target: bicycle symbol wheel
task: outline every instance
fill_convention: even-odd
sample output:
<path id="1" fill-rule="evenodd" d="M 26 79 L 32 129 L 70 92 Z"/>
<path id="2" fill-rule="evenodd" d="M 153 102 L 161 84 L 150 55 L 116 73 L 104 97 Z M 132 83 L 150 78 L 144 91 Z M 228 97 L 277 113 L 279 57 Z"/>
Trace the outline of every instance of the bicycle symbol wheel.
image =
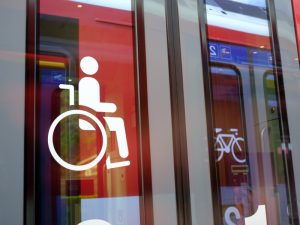
<path id="1" fill-rule="evenodd" d="M 50 152 L 53 158 L 62 166 L 67 169 L 75 171 L 83 171 L 89 169 L 93 167 L 99 163 L 103 157 L 105 153 L 107 145 L 107 137 L 106 132 L 104 127 L 97 117 L 90 113 L 83 110 L 71 110 L 63 113 L 56 118 L 51 125 L 48 134 L 48 144 Z M 103 138 L 103 141 L 101 149 L 99 153 L 95 159 L 90 162 L 86 164 L 80 165 L 74 165 L 67 162 L 62 159 L 57 153 L 54 147 L 53 140 L 53 136 L 55 129 L 59 122 L 60 122 L 65 118 L 72 115 L 83 115 L 88 117 L 94 121 L 96 123 L 100 130 Z"/>
<path id="2" fill-rule="evenodd" d="M 231 149 L 232 155 L 235 160 L 240 163 L 244 163 L 246 160 L 245 156 L 244 158 L 244 153 L 242 153 L 242 148 L 240 143 L 245 141 L 244 140 L 244 139 L 240 137 L 239 137 L 237 138 L 236 138 L 232 144 Z"/>
<path id="3" fill-rule="evenodd" d="M 217 139 L 216 143 L 215 144 L 215 148 L 214 148 L 217 153 L 216 152 L 217 156 L 216 155 L 217 161 L 216 159 L 217 163 L 219 161 L 223 158 L 224 152 L 224 147 L 221 142 L 221 141 Z"/>

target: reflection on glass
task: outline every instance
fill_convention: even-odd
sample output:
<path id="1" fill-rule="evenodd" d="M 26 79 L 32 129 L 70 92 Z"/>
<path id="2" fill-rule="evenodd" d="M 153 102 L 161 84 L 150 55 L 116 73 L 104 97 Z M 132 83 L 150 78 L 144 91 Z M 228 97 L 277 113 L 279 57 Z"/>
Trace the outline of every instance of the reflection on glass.
<path id="1" fill-rule="evenodd" d="M 298 0 L 293 0 L 294 19 L 295 25 L 296 34 L 298 46 L 298 58 L 294 60 L 296 60 L 299 61 L 300 57 L 300 48 L 299 50 L 300 42 L 300 1 Z"/>
<path id="2" fill-rule="evenodd" d="M 223 224 L 298 224 L 297 206 L 295 202 L 294 181 L 292 167 L 292 162 L 288 132 L 287 121 L 284 117 L 284 98 L 281 83 L 274 65 L 273 54 L 270 39 L 269 23 L 267 13 L 268 9 L 266 1 L 252 1 L 236 0 L 218 1 L 207 0 L 206 4 L 207 10 L 209 62 L 210 60 L 210 78 L 212 106 L 212 124 L 214 135 L 213 158 L 215 172 L 211 177 L 216 177 L 217 185 L 215 191 L 214 204 L 216 215 Z M 259 217 L 265 223 L 260 223 Z"/>
<path id="3" fill-rule="evenodd" d="M 107 221 L 112 224 L 129 225 L 137 225 L 141 223 L 140 210 L 140 197 L 139 158 L 137 134 L 137 115 L 135 89 L 135 83 L 133 11 L 131 9 L 131 1 L 100 1 L 96 4 L 92 1 L 75 1 L 55 0 L 55 2 L 47 0 L 39 0 L 38 64 L 37 127 L 38 138 L 37 155 L 37 181 L 36 186 L 38 190 L 36 220 L 38 224 L 76 225 L 82 222 L 95 219 Z"/>
<path id="4" fill-rule="evenodd" d="M 256 6 L 259 7 L 266 8 L 266 4 L 265 0 L 230 0 L 228 1 L 236 2 L 248 5 Z"/>

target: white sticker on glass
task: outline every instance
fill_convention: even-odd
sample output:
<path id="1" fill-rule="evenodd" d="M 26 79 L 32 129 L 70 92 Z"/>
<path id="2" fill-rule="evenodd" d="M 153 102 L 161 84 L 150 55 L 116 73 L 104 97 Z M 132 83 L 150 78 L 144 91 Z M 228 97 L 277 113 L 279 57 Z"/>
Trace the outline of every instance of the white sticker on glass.
<path id="1" fill-rule="evenodd" d="M 67 169 L 77 171 L 81 171 L 89 169 L 95 166 L 100 162 L 104 155 L 107 147 L 107 136 L 105 128 L 100 121 L 95 115 L 98 112 L 114 112 L 117 110 L 117 106 L 113 103 L 100 102 L 100 85 L 96 79 L 92 77 L 85 77 L 80 79 L 78 87 L 79 97 L 79 105 L 89 107 L 94 113 L 91 113 L 84 110 L 70 110 L 62 113 L 54 120 L 49 129 L 48 136 L 48 144 L 51 155 L 60 165 Z M 88 163 L 83 165 L 73 165 L 63 160 L 56 152 L 53 141 L 53 137 L 55 129 L 60 122 L 65 118 L 74 115 L 79 115 L 88 117 L 94 122 L 99 129 L 102 136 L 102 146 L 99 153 L 95 159 Z M 117 143 L 120 157 L 123 159 L 120 161 L 112 162 L 109 155 L 107 158 L 106 163 L 107 169 L 110 169 L 128 166 L 130 165 L 130 161 L 126 159 L 129 154 L 124 121 L 121 117 L 104 117 L 105 122 L 107 123 L 108 127 L 111 132 L 116 132 Z M 92 56 L 85 56 L 80 63 L 80 67 L 83 73 L 91 76 L 97 73 L 99 66 L 98 62 Z M 74 106 L 74 86 L 67 84 L 60 84 L 59 88 L 69 90 L 69 104 Z M 83 119 L 79 119 L 79 128 L 83 130 L 96 130 L 96 128 L 89 122 Z"/>
<path id="2" fill-rule="evenodd" d="M 215 128 L 216 135 L 215 150 L 217 153 L 217 161 L 219 161 L 223 158 L 224 154 L 225 153 L 229 154 L 231 153 L 235 161 L 239 163 L 243 163 L 246 162 L 246 154 L 243 153 L 242 145 L 243 147 L 244 138 L 239 136 L 238 135 L 238 129 L 234 128 L 229 129 L 229 132 L 225 132 L 220 128 Z"/>
<path id="3" fill-rule="evenodd" d="M 266 209 L 265 205 L 259 205 L 257 210 L 255 214 L 249 217 L 246 217 L 245 220 L 245 225 L 267 225 Z"/>
<path id="4" fill-rule="evenodd" d="M 93 219 L 95 220 L 90 220 L 84 221 L 78 224 L 79 225 L 111 225 L 111 224 L 103 220 Z"/>
<path id="5" fill-rule="evenodd" d="M 255 214 L 249 217 L 245 217 L 244 222 L 245 225 L 267 225 L 266 209 L 265 205 L 259 205 L 257 210 Z M 238 209 L 237 208 L 232 206 L 233 207 L 228 207 L 225 212 L 224 217 L 225 223 L 228 225 L 236 225 L 236 222 L 234 221 L 237 221 L 241 219 L 241 215 Z"/>

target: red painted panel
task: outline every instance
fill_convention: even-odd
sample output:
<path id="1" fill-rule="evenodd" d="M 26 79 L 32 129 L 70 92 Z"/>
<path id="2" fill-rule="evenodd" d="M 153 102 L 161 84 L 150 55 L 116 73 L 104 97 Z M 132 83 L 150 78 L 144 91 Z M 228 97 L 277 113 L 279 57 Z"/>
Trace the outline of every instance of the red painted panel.
<path id="1" fill-rule="evenodd" d="M 79 4 L 83 7 L 78 8 L 79 3 L 66 0 L 55 0 L 55 4 L 51 1 L 47 1 L 43 0 L 45 1 L 40 1 L 40 8 L 39 10 L 41 14 L 47 14 L 55 16 L 61 16 L 71 18 L 76 18 L 81 20 L 83 19 L 91 21 L 101 20 L 113 23 L 132 24 L 132 16 L 131 12 L 127 11 L 104 7 L 86 4 Z"/>
<path id="2" fill-rule="evenodd" d="M 139 154 L 137 135 L 137 122 L 135 80 L 135 68 L 133 35 L 132 12 L 86 4 L 79 4 L 83 7 L 78 7 L 79 3 L 73 2 L 66 0 L 56 0 L 54 5 L 53 1 L 45 0 L 40 1 L 40 14 L 78 19 L 79 41 L 79 53 L 77 65 L 79 65 L 79 60 L 86 56 L 92 56 L 99 62 L 99 70 L 93 77 L 97 80 L 100 85 L 100 97 L 101 102 L 112 103 L 116 104 L 118 110 L 114 113 L 97 113 L 97 116 L 104 126 L 107 132 L 108 140 L 108 145 L 106 154 L 96 167 L 88 171 L 80 172 L 76 179 L 80 180 L 80 195 L 84 196 L 87 195 L 97 197 L 136 196 L 140 195 L 140 183 L 138 162 Z M 110 154 L 112 159 L 118 159 L 118 149 L 116 136 L 114 132 L 109 132 L 108 127 L 103 118 L 104 116 L 111 117 L 119 117 L 124 119 L 129 152 L 129 156 L 126 160 L 130 161 L 130 166 L 108 170 L 105 163 L 106 159 Z M 79 152 L 79 160 L 84 163 L 93 159 L 102 143 L 102 139 L 93 131 L 80 131 Z M 79 68 L 79 79 L 86 76 Z M 57 176 L 58 180 L 63 178 Z"/>
<path id="3" fill-rule="evenodd" d="M 107 113 L 106 116 L 120 117 L 124 119 L 129 151 L 129 158 L 131 165 L 124 168 L 110 170 L 106 170 L 105 163 L 105 159 L 97 165 L 98 175 L 98 197 L 121 196 L 128 196 L 139 195 L 138 161 L 136 112 L 134 79 L 133 36 L 132 27 L 122 25 L 110 24 L 100 22 L 90 21 L 85 18 L 79 21 L 80 27 L 79 32 L 79 58 L 86 56 L 93 56 L 99 63 L 100 67 L 98 73 L 93 76 L 100 83 L 101 89 L 100 97 L 102 102 L 113 103 L 117 105 L 117 109 L 116 113 Z M 110 134 L 108 152 L 116 152 L 117 149 L 116 138 L 114 134 Z M 85 142 L 82 136 L 81 149 L 84 149 Z M 86 77 L 81 71 L 80 78 Z M 86 158 L 83 150 L 81 157 Z M 103 113 L 98 115 L 101 120 Z"/>
<path id="4" fill-rule="evenodd" d="M 225 42 L 233 44 L 243 45 L 251 47 L 270 49 L 271 49 L 271 45 L 270 38 L 265 36 L 252 34 L 233 30 L 227 29 L 221 27 L 213 26 L 208 26 L 208 36 L 210 40 Z"/>

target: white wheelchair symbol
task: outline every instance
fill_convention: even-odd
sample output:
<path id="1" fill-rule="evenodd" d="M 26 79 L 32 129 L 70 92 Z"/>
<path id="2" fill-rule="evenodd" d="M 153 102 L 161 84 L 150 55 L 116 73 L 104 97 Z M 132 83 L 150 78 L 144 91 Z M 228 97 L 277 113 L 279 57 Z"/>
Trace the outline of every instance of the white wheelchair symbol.
<path id="1" fill-rule="evenodd" d="M 81 171 L 89 169 L 95 166 L 100 162 L 104 155 L 107 147 L 107 135 L 104 127 L 98 118 L 91 113 L 84 110 L 77 109 L 79 110 L 70 110 L 62 113 L 54 120 L 49 129 L 48 136 L 48 144 L 51 155 L 60 165 L 67 169 L 75 171 Z M 53 136 L 56 126 L 65 118 L 73 115 L 79 115 L 88 117 L 95 123 L 100 130 L 103 141 L 100 151 L 96 158 L 87 164 L 79 165 L 73 165 L 63 160 L 57 153 L 54 147 L 53 140 Z M 79 105 L 87 107 L 97 112 L 108 112 L 112 113 L 116 111 L 117 108 L 115 104 L 111 103 L 105 103 L 100 101 L 100 86 L 97 80 L 91 77 L 84 77 L 79 82 L 78 90 L 79 94 Z M 111 162 L 110 156 L 107 157 L 106 163 L 107 169 L 129 166 L 131 161 L 125 160 L 129 154 L 124 122 L 123 118 L 117 117 L 106 117 L 105 115 L 104 119 L 107 124 L 110 131 L 116 132 L 117 143 L 120 157 L 124 160 L 123 161 Z M 98 70 L 99 66 L 97 61 L 93 57 L 87 56 L 80 61 L 80 69 L 87 75 L 94 75 Z M 69 90 L 69 104 L 74 106 L 74 85 L 60 84 L 59 88 Z M 79 119 L 79 127 L 83 130 L 96 130 L 92 124 L 83 119 Z"/>

